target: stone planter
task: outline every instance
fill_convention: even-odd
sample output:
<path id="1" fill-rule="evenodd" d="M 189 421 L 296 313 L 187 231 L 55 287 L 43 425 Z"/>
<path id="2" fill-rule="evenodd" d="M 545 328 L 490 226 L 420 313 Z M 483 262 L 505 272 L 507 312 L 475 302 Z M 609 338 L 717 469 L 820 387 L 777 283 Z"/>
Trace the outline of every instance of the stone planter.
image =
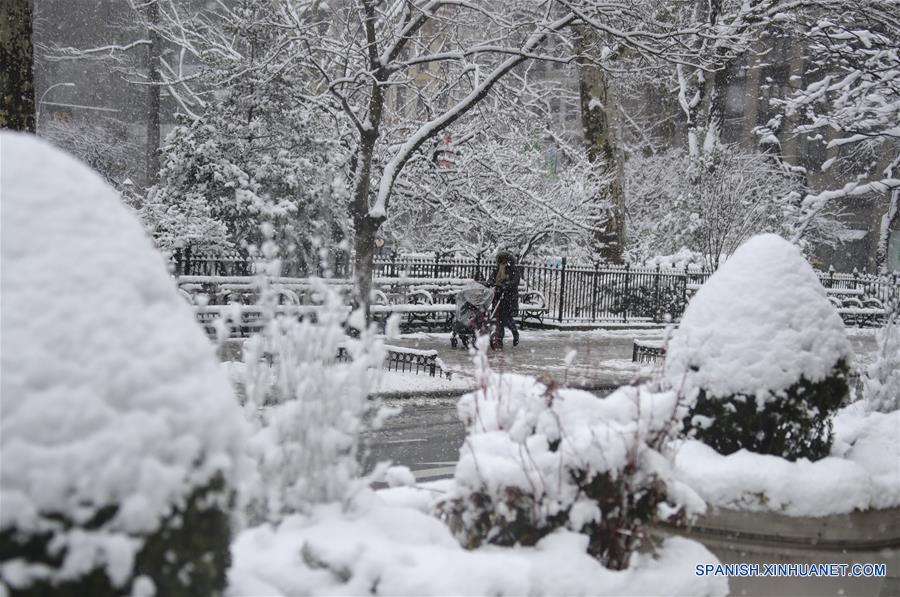
<path id="1" fill-rule="evenodd" d="M 816 518 L 808 517 L 794 517 L 773 513 L 719 509 L 699 518 L 690 529 L 680 529 L 663 525 L 654 532 L 659 535 L 682 535 L 701 542 L 724 563 L 773 564 L 886 564 L 886 577 L 796 577 L 735 576 L 729 578 L 730 594 L 743 596 L 766 595 L 862 595 L 878 597 L 900 596 L 900 507 Z"/>

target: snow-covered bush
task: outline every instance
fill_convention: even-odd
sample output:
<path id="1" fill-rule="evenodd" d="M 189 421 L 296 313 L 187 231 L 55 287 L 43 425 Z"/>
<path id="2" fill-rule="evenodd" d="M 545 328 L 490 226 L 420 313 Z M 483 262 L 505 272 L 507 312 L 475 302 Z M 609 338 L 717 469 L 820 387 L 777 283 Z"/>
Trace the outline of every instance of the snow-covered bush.
<path id="1" fill-rule="evenodd" d="M 869 365 L 863 378 L 863 395 L 870 410 L 882 412 L 890 412 L 900 410 L 900 300 L 889 311 L 887 324 L 877 332 L 877 338 L 878 350 L 874 362 Z"/>
<path id="2" fill-rule="evenodd" d="M 645 542 L 647 527 L 660 519 L 676 520 L 704 510 L 704 503 L 693 492 L 672 477 L 669 459 L 663 455 L 664 448 L 677 430 L 682 413 L 675 392 L 653 393 L 644 387 L 624 387 L 605 399 L 577 390 L 559 389 L 554 383 L 517 375 L 498 375 L 487 372 L 481 375 L 480 389 L 459 401 L 459 413 L 469 430 L 455 474 L 455 488 L 439 508 L 463 546 L 472 549 L 486 544 L 533 546 L 555 530 L 568 529 L 588 536 L 587 552 L 611 569 L 626 569 L 633 552 Z"/>
<path id="3" fill-rule="evenodd" d="M 359 435 L 367 425 L 376 424 L 380 421 L 378 402 L 368 400 L 368 394 L 376 382 L 384 354 L 381 343 L 375 339 L 374 328 L 366 328 L 361 312 L 351 314 L 349 325 L 361 331 L 355 340 L 345 333 L 348 313 L 340 297 L 323 284 L 317 289 L 325 305 L 315 318 L 276 317 L 271 309 L 274 296 L 266 287 L 265 279 L 261 279 L 262 290 L 260 303 L 267 312 L 267 320 L 261 332 L 250 338 L 244 345 L 243 363 L 238 366 L 238 381 L 245 393 L 244 412 L 257 429 L 251 441 L 251 452 L 257 463 L 258 474 L 257 493 L 250 499 L 251 518 L 277 522 L 287 515 L 306 510 L 310 505 L 344 500 L 355 486 L 366 484 L 366 480 L 360 480 L 357 454 Z M 268 242 L 263 251 L 273 247 Z"/>
<path id="4" fill-rule="evenodd" d="M 248 430 L 209 343 L 169 277 L 164 259 L 156 252 L 140 224 L 101 178 L 78 161 L 32 136 L 3 133 L 2 176 L 3 218 L 2 253 L 2 470 L 0 480 L 0 593 L 19 595 L 101 595 L 156 591 L 156 595 L 216 595 L 225 589 L 233 504 L 244 470 L 244 443 Z"/>
<path id="5" fill-rule="evenodd" d="M 724 455 L 743 449 L 795 459 L 802 458 L 817 459 L 828 455 L 831 443 L 831 416 L 848 394 L 847 377 L 851 348 L 842 323 L 813 270 L 796 247 L 774 234 L 756 236 L 739 248 L 703 286 L 689 304 L 669 344 L 666 365 L 667 382 L 687 399 L 692 408 L 685 420 L 686 429 Z"/>
<path id="6" fill-rule="evenodd" d="M 875 509 L 900 508 L 900 410 L 888 413 L 870 412 L 862 401 L 841 408 L 833 417 L 834 437 L 831 453 L 826 457 L 812 462 L 805 459 L 789 461 L 779 457 L 742 450 L 728 455 L 722 455 L 701 441 L 687 440 L 676 451 L 675 467 L 679 478 L 697 491 L 710 507 L 742 510 L 775 512 L 789 516 L 822 517 Z"/>

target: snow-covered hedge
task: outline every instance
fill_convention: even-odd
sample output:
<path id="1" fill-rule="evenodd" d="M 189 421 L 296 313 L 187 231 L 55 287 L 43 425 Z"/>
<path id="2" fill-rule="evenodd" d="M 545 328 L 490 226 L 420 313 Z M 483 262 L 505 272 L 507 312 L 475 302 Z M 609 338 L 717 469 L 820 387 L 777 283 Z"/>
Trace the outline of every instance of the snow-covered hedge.
<path id="1" fill-rule="evenodd" d="M 0 587 L 15 595 L 84 595 L 146 593 L 171 596 L 216 594 L 224 590 L 235 488 L 241 481 L 246 424 L 210 345 L 168 275 L 166 265 L 136 219 L 100 177 L 74 159 L 31 136 L 2 133 L 2 193 L 3 198 L 2 273 L 2 469 L 0 483 Z"/>
<path id="2" fill-rule="evenodd" d="M 666 373 L 668 382 L 693 405 L 684 425 L 701 440 L 725 455 L 743 449 L 795 459 L 804 457 L 814 459 L 828 455 L 831 443 L 831 416 L 848 394 L 847 374 L 852 351 L 842 323 L 813 270 L 797 248 L 774 234 L 766 234 L 749 239 L 703 286 L 688 306 L 667 350 Z"/>
<path id="3" fill-rule="evenodd" d="M 559 389 L 526 376 L 489 374 L 482 377 L 480 389 L 459 401 L 459 412 L 469 431 L 456 469 L 454 490 L 441 505 L 441 511 L 462 544 L 470 549 L 485 545 L 535 545 L 560 528 L 587 535 L 587 552 L 611 569 L 625 569 L 634 551 L 645 541 L 647 527 L 659 519 L 673 520 L 704 511 L 704 503 L 694 492 L 673 478 L 669 459 L 662 453 L 682 417 L 675 392 L 654 394 L 643 388 L 625 387 L 603 400 L 579 390 Z"/>

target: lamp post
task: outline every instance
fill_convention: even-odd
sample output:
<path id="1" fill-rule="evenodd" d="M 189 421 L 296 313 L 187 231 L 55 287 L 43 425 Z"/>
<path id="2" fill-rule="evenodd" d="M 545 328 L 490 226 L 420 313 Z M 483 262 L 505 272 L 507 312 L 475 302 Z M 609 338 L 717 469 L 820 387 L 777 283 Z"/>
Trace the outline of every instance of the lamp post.
<path id="1" fill-rule="evenodd" d="M 45 96 L 54 88 L 63 86 L 68 87 L 75 87 L 75 84 L 71 82 L 63 82 L 52 85 L 46 89 L 39 100 L 37 110 L 35 116 L 35 131 L 37 134 L 39 120 L 42 110 L 42 108 Z"/>

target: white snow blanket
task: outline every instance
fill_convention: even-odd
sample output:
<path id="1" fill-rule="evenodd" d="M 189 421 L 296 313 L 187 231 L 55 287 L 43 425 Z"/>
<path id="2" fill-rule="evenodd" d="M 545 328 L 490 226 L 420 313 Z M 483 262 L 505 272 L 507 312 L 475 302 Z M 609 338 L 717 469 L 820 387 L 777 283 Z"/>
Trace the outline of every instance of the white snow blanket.
<path id="1" fill-rule="evenodd" d="M 831 456 L 814 462 L 803 459 L 793 462 L 775 456 L 758 454 L 743 450 L 725 457 L 699 441 L 687 441 L 676 454 L 676 474 L 699 493 L 709 506 L 756 511 L 770 511 L 787 515 L 816 517 L 847 513 L 857 510 L 880 509 L 900 506 L 900 410 L 889 413 L 868 412 L 862 401 L 838 411 L 834 421 L 834 442 Z"/>
<path id="2" fill-rule="evenodd" d="M 462 549 L 442 522 L 414 508 L 370 494 L 360 495 L 351 509 L 343 513 L 337 505 L 320 507 L 306 516 L 289 517 L 279 527 L 263 526 L 244 531 L 232 545 L 229 597 L 265 595 L 364 595 L 659 595 L 726 595 L 727 579 L 723 577 L 695 577 L 694 566 L 699 563 L 717 563 L 717 559 L 699 543 L 681 538 L 670 538 L 663 542 L 655 555 L 637 554 L 626 571 L 609 571 L 586 553 L 587 536 L 569 532 L 552 533 L 532 548 L 483 548 L 472 551 Z"/>
<path id="3" fill-rule="evenodd" d="M 165 263 L 134 216 L 97 174 L 70 156 L 31 135 L 2 133 L 2 339 L 2 470 L 0 474 L 0 529 L 35 533 L 47 530 L 56 534 L 53 545 L 68 552 L 58 572 L 30 566 L 17 559 L 0 563 L 0 580 L 17 586 L 37 575 L 72 577 L 103 564 L 114 583 L 127 578 L 140 543 L 136 537 L 153 532 L 179 501 L 220 473 L 228 483 L 236 482 L 246 427 L 227 379 L 214 357 L 213 349 L 176 290 Z M 119 506 L 113 518 L 94 531 L 62 530 L 57 515 L 77 525 L 93 519 L 104 506 Z"/>
<path id="4" fill-rule="evenodd" d="M 773 234 L 764 234 L 752 238 L 739 248 L 701 288 L 689 304 L 669 344 L 666 361 L 666 375 L 673 388 L 680 389 L 687 395 L 699 388 L 704 388 L 711 396 L 725 397 L 738 393 L 753 395 L 786 389 L 803 377 L 813 382 L 821 381 L 828 375 L 838 360 L 845 359 L 850 364 L 852 348 L 839 315 L 828 299 L 817 275 L 796 246 Z"/>

